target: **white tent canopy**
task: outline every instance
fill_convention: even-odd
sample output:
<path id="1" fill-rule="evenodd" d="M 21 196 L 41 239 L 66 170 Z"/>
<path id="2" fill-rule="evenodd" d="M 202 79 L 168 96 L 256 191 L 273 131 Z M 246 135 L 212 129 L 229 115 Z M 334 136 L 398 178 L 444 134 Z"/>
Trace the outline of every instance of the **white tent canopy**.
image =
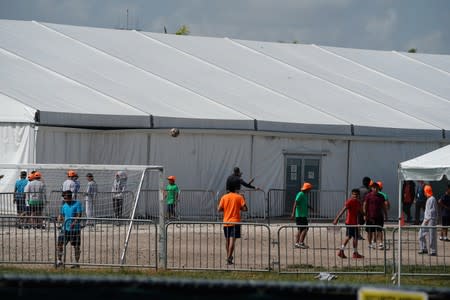
<path id="1" fill-rule="evenodd" d="M 400 180 L 416 180 L 439 181 L 445 176 L 450 180 L 450 145 L 449 145 L 425 154 L 407 161 L 400 163 L 399 168 Z"/>

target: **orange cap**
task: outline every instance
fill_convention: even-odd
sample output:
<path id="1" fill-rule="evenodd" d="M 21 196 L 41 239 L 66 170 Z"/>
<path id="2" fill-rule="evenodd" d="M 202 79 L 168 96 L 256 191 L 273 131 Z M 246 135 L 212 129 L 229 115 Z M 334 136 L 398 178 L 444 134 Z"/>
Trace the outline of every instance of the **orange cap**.
<path id="1" fill-rule="evenodd" d="M 40 179 L 42 175 L 41 174 L 39 171 L 36 171 L 34 174 L 33 179 Z"/>
<path id="2" fill-rule="evenodd" d="M 34 180 L 34 173 L 30 173 L 28 176 L 28 180 L 30 181 Z"/>
<path id="3" fill-rule="evenodd" d="M 309 190 L 312 189 L 312 184 L 311 184 L 307 182 L 305 182 L 301 188 L 301 191 Z"/>
<path id="4" fill-rule="evenodd" d="M 69 177 L 73 177 L 78 175 L 77 174 L 75 171 L 71 170 L 70 169 L 67 173 L 68 178 Z"/>
<path id="5" fill-rule="evenodd" d="M 380 191 L 383 187 L 383 183 L 380 181 L 377 182 L 377 183 L 379 187 Z"/>
<path id="6" fill-rule="evenodd" d="M 175 181 L 176 179 L 176 177 L 174 176 L 168 176 L 167 179 L 171 181 Z"/>
<path id="7" fill-rule="evenodd" d="M 433 194 L 432 187 L 429 185 L 425 185 L 424 188 L 424 193 L 427 198 L 432 196 Z"/>

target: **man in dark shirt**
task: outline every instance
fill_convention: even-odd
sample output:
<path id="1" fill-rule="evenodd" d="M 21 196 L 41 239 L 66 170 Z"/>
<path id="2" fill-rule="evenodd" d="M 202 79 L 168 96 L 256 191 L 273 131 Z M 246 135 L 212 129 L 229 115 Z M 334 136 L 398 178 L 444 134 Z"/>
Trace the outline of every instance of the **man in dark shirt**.
<path id="1" fill-rule="evenodd" d="M 235 190 L 239 190 L 241 189 L 241 185 L 248 188 L 257 190 L 257 188 L 251 184 L 254 180 L 254 178 L 249 181 L 248 183 L 243 180 L 241 176 L 242 176 L 242 174 L 239 168 L 240 167 L 235 167 L 232 174 L 227 178 L 226 185 L 226 190 L 228 191 Z"/>

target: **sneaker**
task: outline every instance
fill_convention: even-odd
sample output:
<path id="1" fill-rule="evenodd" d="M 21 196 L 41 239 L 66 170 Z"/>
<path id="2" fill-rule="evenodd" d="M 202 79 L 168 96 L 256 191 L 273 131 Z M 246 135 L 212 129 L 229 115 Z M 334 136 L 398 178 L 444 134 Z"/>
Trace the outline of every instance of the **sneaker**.
<path id="1" fill-rule="evenodd" d="M 443 241 L 441 240 L 444 240 L 444 237 L 440 236 L 439 239 L 439 240 Z"/>
<path id="2" fill-rule="evenodd" d="M 347 258 L 344 252 L 344 250 L 339 250 L 337 256 L 343 258 L 343 259 Z"/>
<path id="3" fill-rule="evenodd" d="M 358 252 L 354 252 L 352 256 L 353 259 L 357 259 L 364 258 L 364 256 L 359 254 Z"/>
<path id="4" fill-rule="evenodd" d="M 379 244 L 378 247 L 379 250 L 384 250 L 384 245 L 383 244 Z"/>
<path id="5" fill-rule="evenodd" d="M 233 256 L 229 256 L 231 257 L 228 257 L 226 261 L 227 261 L 227 265 L 233 265 Z"/>
<path id="6" fill-rule="evenodd" d="M 301 249 L 307 249 L 310 247 L 308 246 L 304 243 L 300 243 L 299 246 Z"/>
<path id="7" fill-rule="evenodd" d="M 427 249 L 423 249 L 419 251 L 418 254 L 427 254 L 428 253 Z"/>
<path id="8" fill-rule="evenodd" d="M 449 240 L 447 236 L 446 236 L 442 239 L 445 241 L 449 241 Z"/>
<path id="9" fill-rule="evenodd" d="M 376 247 L 377 246 L 373 243 L 372 243 L 367 246 L 370 248 L 375 249 Z"/>
<path id="10" fill-rule="evenodd" d="M 76 264 L 75 264 L 71 266 L 71 269 L 76 269 L 80 268 L 80 265 Z"/>
<path id="11" fill-rule="evenodd" d="M 295 243 L 294 246 L 294 248 L 300 248 L 300 244 L 299 243 Z"/>
<path id="12" fill-rule="evenodd" d="M 437 256 L 437 253 L 435 252 L 431 253 L 430 252 L 429 256 Z"/>
<path id="13" fill-rule="evenodd" d="M 56 265 L 56 268 L 62 267 L 63 265 L 62 261 L 59 260 L 57 261 L 55 267 Z"/>

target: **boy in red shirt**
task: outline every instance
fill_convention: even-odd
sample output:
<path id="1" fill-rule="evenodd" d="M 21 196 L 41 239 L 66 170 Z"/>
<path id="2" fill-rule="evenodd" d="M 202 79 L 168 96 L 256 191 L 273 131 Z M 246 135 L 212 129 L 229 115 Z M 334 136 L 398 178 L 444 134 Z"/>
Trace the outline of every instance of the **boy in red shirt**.
<path id="1" fill-rule="evenodd" d="M 344 212 L 347 211 L 347 214 L 345 224 L 348 225 L 346 229 L 346 237 L 337 255 L 342 258 L 347 258 L 344 252 L 344 250 L 348 242 L 353 238 L 353 253 L 352 258 L 358 259 L 364 257 L 357 252 L 357 248 L 359 232 L 358 224 L 358 214 L 363 211 L 359 200 L 360 196 L 360 192 L 359 189 L 353 189 L 352 191 L 351 198 L 346 201 L 344 206 L 339 212 L 335 218 L 332 224 L 336 225 L 339 219 Z"/>

